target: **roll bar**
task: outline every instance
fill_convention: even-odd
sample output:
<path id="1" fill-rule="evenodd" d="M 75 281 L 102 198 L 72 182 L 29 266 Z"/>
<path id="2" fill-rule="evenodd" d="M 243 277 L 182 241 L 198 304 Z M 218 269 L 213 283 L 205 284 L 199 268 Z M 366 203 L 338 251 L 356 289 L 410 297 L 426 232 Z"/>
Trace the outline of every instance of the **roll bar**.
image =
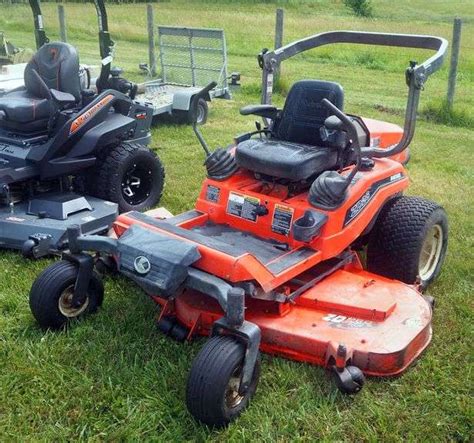
<path id="1" fill-rule="evenodd" d="M 95 6 L 98 19 L 99 37 L 99 44 L 100 56 L 102 61 L 101 68 L 101 72 L 96 84 L 99 93 L 105 88 L 110 74 L 110 70 L 113 58 L 113 53 L 114 43 L 110 36 L 108 29 L 108 19 L 104 0 L 92 0 Z M 40 4 L 40 0 L 28 0 L 33 14 L 34 21 L 36 45 L 37 49 L 50 41 L 45 32 L 43 18 Z"/>
<path id="2" fill-rule="evenodd" d="M 404 150 L 410 143 L 414 134 L 420 93 L 429 76 L 435 72 L 441 67 L 447 52 L 448 43 L 444 38 L 425 35 L 399 34 L 349 31 L 334 31 L 314 35 L 294 42 L 273 51 L 263 50 L 258 57 L 259 64 L 262 69 L 262 104 L 271 104 L 273 88 L 273 73 L 281 62 L 307 50 L 330 44 L 341 43 L 363 44 L 370 45 L 414 48 L 432 50 L 437 52 L 421 64 L 411 61 L 409 66 L 406 70 L 406 82 L 409 88 L 405 114 L 404 131 L 400 142 L 386 149 L 362 147 L 362 155 L 366 157 L 386 157 L 394 155 Z"/>
<path id="3" fill-rule="evenodd" d="M 110 73 L 113 57 L 115 43 L 110 36 L 108 25 L 108 19 L 104 0 L 93 0 L 95 6 L 98 19 L 99 35 L 99 45 L 101 60 L 101 72 L 96 82 L 96 86 L 99 93 L 106 89 Z"/>
<path id="4" fill-rule="evenodd" d="M 48 38 L 44 29 L 43 17 L 42 14 L 39 0 L 28 0 L 33 13 L 35 31 L 35 35 L 36 47 L 38 49 L 45 44 L 49 42 L 49 38 Z"/>

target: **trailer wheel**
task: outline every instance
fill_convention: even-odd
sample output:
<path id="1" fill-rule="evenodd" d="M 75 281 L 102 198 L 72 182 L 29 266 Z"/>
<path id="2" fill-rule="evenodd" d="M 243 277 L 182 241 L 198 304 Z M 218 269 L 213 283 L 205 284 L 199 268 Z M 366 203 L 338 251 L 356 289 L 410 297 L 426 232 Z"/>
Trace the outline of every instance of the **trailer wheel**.
<path id="1" fill-rule="evenodd" d="M 208 105 L 205 99 L 200 98 L 198 101 L 197 110 L 197 118 L 196 120 L 197 124 L 202 125 L 207 122 L 208 114 Z M 177 110 L 173 112 L 176 115 L 178 122 L 189 124 L 194 124 L 193 117 L 190 111 L 181 111 Z"/>
<path id="2" fill-rule="evenodd" d="M 201 98 L 198 100 L 197 113 L 197 124 L 202 125 L 206 123 L 207 122 L 208 114 L 208 106 L 207 101 Z"/>
<path id="3" fill-rule="evenodd" d="M 165 172 L 160 159 L 153 151 L 136 143 L 126 142 L 112 148 L 103 159 L 99 159 L 95 173 L 97 179 L 94 185 L 95 189 L 90 190 L 92 194 L 104 199 L 118 203 L 120 212 L 125 212 L 134 210 L 141 211 L 155 206 L 159 201 L 163 192 Z"/>
<path id="4" fill-rule="evenodd" d="M 103 285 L 99 277 L 94 272 L 89 286 L 86 300 L 79 306 L 72 306 L 72 300 L 78 269 L 76 265 L 66 260 L 62 260 L 54 263 L 45 269 L 37 278 L 34 282 L 30 291 L 29 298 L 30 308 L 33 315 L 41 327 L 45 328 L 58 329 L 64 328 L 68 323 L 74 319 L 78 319 L 96 311 L 102 305 L 104 290 Z"/>
<path id="5" fill-rule="evenodd" d="M 420 197 L 400 196 L 387 202 L 380 214 L 369 241 L 367 252 L 367 267 L 369 271 L 410 284 L 414 284 L 419 279 L 422 291 L 426 289 L 436 278 L 439 274 L 446 254 L 448 239 L 448 223 L 447 216 L 443 208 L 435 203 Z"/>
<path id="6" fill-rule="evenodd" d="M 192 367 L 188 378 L 186 392 L 186 403 L 189 411 L 196 419 L 210 426 L 222 426 L 226 425 L 236 418 L 248 405 L 256 390 L 260 371 L 260 361 L 258 357 L 251 383 L 246 393 L 239 394 L 240 379 L 245 355 L 245 346 L 234 338 L 230 336 L 217 336 L 209 339 L 193 361 Z"/>

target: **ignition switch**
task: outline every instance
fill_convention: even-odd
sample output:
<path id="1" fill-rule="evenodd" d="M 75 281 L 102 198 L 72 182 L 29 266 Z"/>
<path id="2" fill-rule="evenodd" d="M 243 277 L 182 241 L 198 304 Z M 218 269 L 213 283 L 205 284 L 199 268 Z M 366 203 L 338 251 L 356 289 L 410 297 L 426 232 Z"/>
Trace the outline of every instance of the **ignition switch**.
<path id="1" fill-rule="evenodd" d="M 269 213 L 268 209 L 265 205 L 261 204 L 259 204 L 256 208 L 256 214 L 259 216 L 264 216 L 268 214 Z"/>

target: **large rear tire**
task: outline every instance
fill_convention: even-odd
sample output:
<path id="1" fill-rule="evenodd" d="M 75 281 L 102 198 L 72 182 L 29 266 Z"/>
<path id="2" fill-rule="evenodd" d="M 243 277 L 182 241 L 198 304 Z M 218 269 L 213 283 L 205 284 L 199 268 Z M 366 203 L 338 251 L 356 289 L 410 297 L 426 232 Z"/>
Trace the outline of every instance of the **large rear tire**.
<path id="1" fill-rule="evenodd" d="M 159 158 L 152 150 L 135 143 L 125 142 L 108 150 L 103 159 L 99 159 L 94 172 L 96 179 L 91 181 L 95 189 L 88 189 L 92 195 L 117 203 L 121 213 L 134 210 L 141 211 L 154 207 L 159 201 L 163 192 L 165 173 L 164 168 Z"/>
<path id="2" fill-rule="evenodd" d="M 388 201 L 379 216 L 370 237 L 367 250 L 367 267 L 369 271 L 413 285 L 419 279 L 423 291 L 439 276 L 446 253 L 448 240 L 448 223 L 447 216 L 443 208 L 435 203 L 420 197 L 401 196 Z"/>
<path id="3" fill-rule="evenodd" d="M 217 336 L 209 339 L 194 360 L 187 382 L 186 395 L 186 403 L 189 411 L 196 419 L 210 426 L 225 426 L 237 417 L 248 405 L 256 390 L 260 372 L 260 361 L 258 357 L 250 386 L 244 394 L 239 394 L 240 378 L 246 350 L 244 345 L 231 336 Z"/>
<path id="4" fill-rule="evenodd" d="M 72 299 L 74 292 L 74 286 L 77 278 L 78 268 L 74 263 L 64 260 L 54 263 L 45 269 L 37 278 L 34 282 L 30 291 L 29 300 L 31 312 L 41 327 L 53 329 L 60 329 L 65 327 L 68 323 L 74 319 L 78 319 L 96 311 L 102 305 L 104 290 L 103 285 L 99 277 L 94 273 L 91 279 L 87 293 L 86 300 L 79 306 L 73 306 Z"/>

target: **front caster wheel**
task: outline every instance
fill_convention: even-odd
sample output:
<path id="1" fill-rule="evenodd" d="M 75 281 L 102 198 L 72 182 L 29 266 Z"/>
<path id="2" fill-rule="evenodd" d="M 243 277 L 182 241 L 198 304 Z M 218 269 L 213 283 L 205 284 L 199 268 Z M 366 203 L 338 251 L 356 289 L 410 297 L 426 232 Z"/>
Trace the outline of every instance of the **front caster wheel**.
<path id="1" fill-rule="evenodd" d="M 252 379 L 248 389 L 243 393 L 239 391 L 246 349 L 244 345 L 231 336 L 217 336 L 209 339 L 194 360 L 187 382 L 186 395 L 186 403 L 189 411 L 196 419 L 210 426 L 225 426 L 237 417 L 248 405 L 256 390 L 260 371 L 260 359 L 258 358 L 254 370 Z"/>
<path id="2" fill-rule="evenodd" d="M 164 334 L 165 335 L 169 335 L 170 332 L 175 325 L 176 321 L 174 317 L 167 316 L 163 316 L 157 323 L 158 330 Z"/>
<path id="3" fill-rule="evenodd" d="M 41 327 L 45 328 L 58 329 L 64 328 L 71 320 L 81 318 L 88 314 L 95 312 L 102 303 L 103 299 L 104 289 L 100 278 L 94 273 L 90 281 L 86 299 L 81 305 L 73 305 L 74 287 L 78 272 L 78 267 L 74 264 L 68 261 L 63 260 L 52 264 L 43 271 L 34 282 L 30 291 L 29 300 L 31 312 Z"/>
<path id="4" fill-rule="evenodd" d="M 354 366 L 346 366 L 343 370 L 339 370 L 335 367 L 332 368 L 334 380 L 340 392 L 347 394 L 355 394 L 359 392 L 362 388 L 365 382 L 365 377 L 362 371 L 358 367 Z"/>

